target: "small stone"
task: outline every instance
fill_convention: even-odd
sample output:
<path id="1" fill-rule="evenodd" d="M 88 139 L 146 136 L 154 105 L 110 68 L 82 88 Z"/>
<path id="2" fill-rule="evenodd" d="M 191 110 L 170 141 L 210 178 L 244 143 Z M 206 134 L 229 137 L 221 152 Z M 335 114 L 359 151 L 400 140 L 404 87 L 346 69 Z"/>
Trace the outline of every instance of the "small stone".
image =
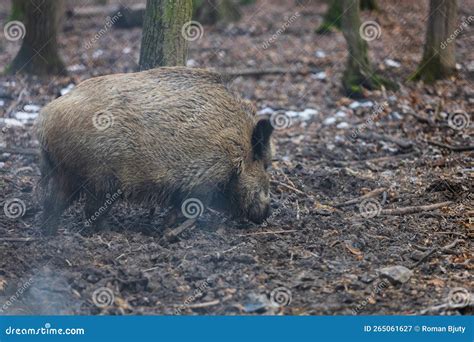
<path id="1" fill-rule="evenodd" d="M 382 277 L 384 277 L 395 283 L 404 283 L 408 281 L 413 274 L 413 271 L 412 271 L 404 266 L 398 265 L 394 266 L 392 266 L 379 269 L 380 275 Z"/>

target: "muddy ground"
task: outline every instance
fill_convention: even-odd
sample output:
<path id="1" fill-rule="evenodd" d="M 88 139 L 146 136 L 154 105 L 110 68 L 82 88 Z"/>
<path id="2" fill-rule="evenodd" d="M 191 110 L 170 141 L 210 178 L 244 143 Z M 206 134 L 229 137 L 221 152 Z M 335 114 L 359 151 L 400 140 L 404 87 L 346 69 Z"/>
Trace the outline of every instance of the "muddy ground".
<path id="1" fill-rule="evenodd" d="M 238 23 L 205 26 L 202 38 L 191 43 L 189 66 L 223 69 L 317 69 L 311 73 L 239 76 L 231 83 L 232 90 L 255 103 L 259 110 L 294 117 L 275 133 L 276 154 L 272 169 L 272 216 L 264 226 L 232 221 L 224 215 L 207 209 L 194 225 L 173 239 L 163 238 L 170 228 L 163 225 L 163 212 L 148 220 L 146 208 L 120 203 L 113 208 L 109 219 L 111 229 L 88 236 L 81 233 L 84 223 L 81 202 L 64 213 L 58 235 L 46 239 L 38 232 L 38 219 L 41 209 L 34 194 L 39 175 L 37 156 L 27 153 L 0 153 L 0 204 L 19 204 L 19 212 L 2 210 L 0 218 L 0 313 L 5 314 L 226 314 L 342 315 L 359 314 L 472 314 L 472 307 L 452 305 L 454 288 L 473 290 L 472 257 L 473 176 L 472 123 L 453 125 L 452 116 L 456 113 L 472 121 L 474 102 L 474 34 L 470 25 L 457 37 L 456 47 L 459 75 L 432 85 L 404 81 L 415 69 L 422 54 L 428 1 L 413 2 L 380 0 L 380 12 L 362 12 L 362 20 L 375 20 L 381 25 L 381 37 L 369 42 L 371 59 L 378 70 L 401 85 L 398 91 L 367 91 L 365 99 L 353 100 L 342 95 L 340 81 L 347 53 L 341 32 L 321 36 L 313 33 L 326 9 L 324 3 L 315 0 L 298 6 L 295 1 L 259 1 L 243 8 L 244 16 Z M 136 70 L 141 29 L 110 29 L 97 40 L 93 37 L 104 27 L 106 13 L 92 16 L 75 16 L 65 20 L 60 39 L 61 54 L 69 68 L 70 76 L 41 79 L 23 76 L 0 76 L 2 147 L 38 149 L 31 121 L 7 125 L 4 118 L 12 118 L 27 105 L 44 106 L 66 88 L 92 76 Z M 6 41 L 1 34 L 0 65 L 7 65 L 18 49 L 21 43 Z M 381 275 L 380 268 L 405 265 L 405 278 L 398 282 Z M 474 12 L 474 1 L 460 1 L 459 23 Z M 295 13 L 299 14 L 280 35 L 273 36 Z M 0 5 L 2 28 L 8 14 L 7 4 Z M 417 207 L 410 212 L 399 209 Z M 436 203 L 434 208 L 419 208 Z"/>

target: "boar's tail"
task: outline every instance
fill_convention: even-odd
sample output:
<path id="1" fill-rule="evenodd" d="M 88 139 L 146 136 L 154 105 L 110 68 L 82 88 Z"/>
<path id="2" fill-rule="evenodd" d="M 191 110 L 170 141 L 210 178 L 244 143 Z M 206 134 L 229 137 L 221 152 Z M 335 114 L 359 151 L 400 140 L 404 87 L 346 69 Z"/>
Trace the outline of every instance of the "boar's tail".
<path id="1" fill-rule="evenodd" d="M 39 183 L 40 188 L 45 189 L 47 188 L 49 181 L 53 175 L 54 165 L 51 159 L 47 150 L 43 149 L 42 148 L 40 155 L 40 165 L 41 177 Z"/>

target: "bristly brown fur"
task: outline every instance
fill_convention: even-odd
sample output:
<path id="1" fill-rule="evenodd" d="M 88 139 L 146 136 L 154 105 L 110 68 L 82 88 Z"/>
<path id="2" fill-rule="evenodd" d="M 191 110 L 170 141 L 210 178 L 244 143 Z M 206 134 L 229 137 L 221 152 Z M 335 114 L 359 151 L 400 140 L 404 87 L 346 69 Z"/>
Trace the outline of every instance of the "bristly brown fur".
<path id="1" fill-rule="evenodd" d="M 234 192 L 227 198 L 235 204 L 234 212 L 255 219 L 252 206 L 262 207 L 256 192 L 268 192 L 268 178 L 261 160 L 256 160 L 253 151 L 252 140 L 257 121 L 254 107 L 235 97 L 228 91 L 219 74 L 205 70 L 180 67 L 169 67 L 128 74 L 118 74 L 92 78 L 81 83 L 74 90 L 52 102 L 43 109 L 38 120 L 37 129 L 39 140 L 44 149 L 42 171 L 45 183 L 54 182 L 46 187 L 45 216 L 53 227 L 57 224 L 57 216 L 81 193 L 85 193 L 89 204 L 89 211 L 100 204 L 100 199 L 119 190 L 126 200 L 164 205 L 179 205 L 186 197 L 196 197 L 209 204 L 215 192 Z M 254 189 L 243 189 L 241 183 L 245 177 Z M 101 125 L 101 119 L 109 119 L 110 125 Z M 52 196 L 56 196 L 61 203 L 56 203 Z M 235 182 L 236 175 L 240 175 L 239 182 Z M 269 145 L 268 138 L 263 144 Z"/>

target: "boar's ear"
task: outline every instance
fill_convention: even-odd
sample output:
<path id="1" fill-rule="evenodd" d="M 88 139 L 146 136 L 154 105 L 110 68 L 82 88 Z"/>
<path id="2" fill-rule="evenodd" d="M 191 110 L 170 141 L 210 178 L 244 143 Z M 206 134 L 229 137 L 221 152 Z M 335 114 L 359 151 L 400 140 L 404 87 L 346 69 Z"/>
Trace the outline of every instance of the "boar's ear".
<path id="1" fill-rule="evenodd" d="M 273 126 L 268 118 L 262 118 L 257 122 L 252 135 L 252 142 L 254 158 L 256 160 L 261 160 L 270 148 L 270 137 L 273 131 Z"/>

